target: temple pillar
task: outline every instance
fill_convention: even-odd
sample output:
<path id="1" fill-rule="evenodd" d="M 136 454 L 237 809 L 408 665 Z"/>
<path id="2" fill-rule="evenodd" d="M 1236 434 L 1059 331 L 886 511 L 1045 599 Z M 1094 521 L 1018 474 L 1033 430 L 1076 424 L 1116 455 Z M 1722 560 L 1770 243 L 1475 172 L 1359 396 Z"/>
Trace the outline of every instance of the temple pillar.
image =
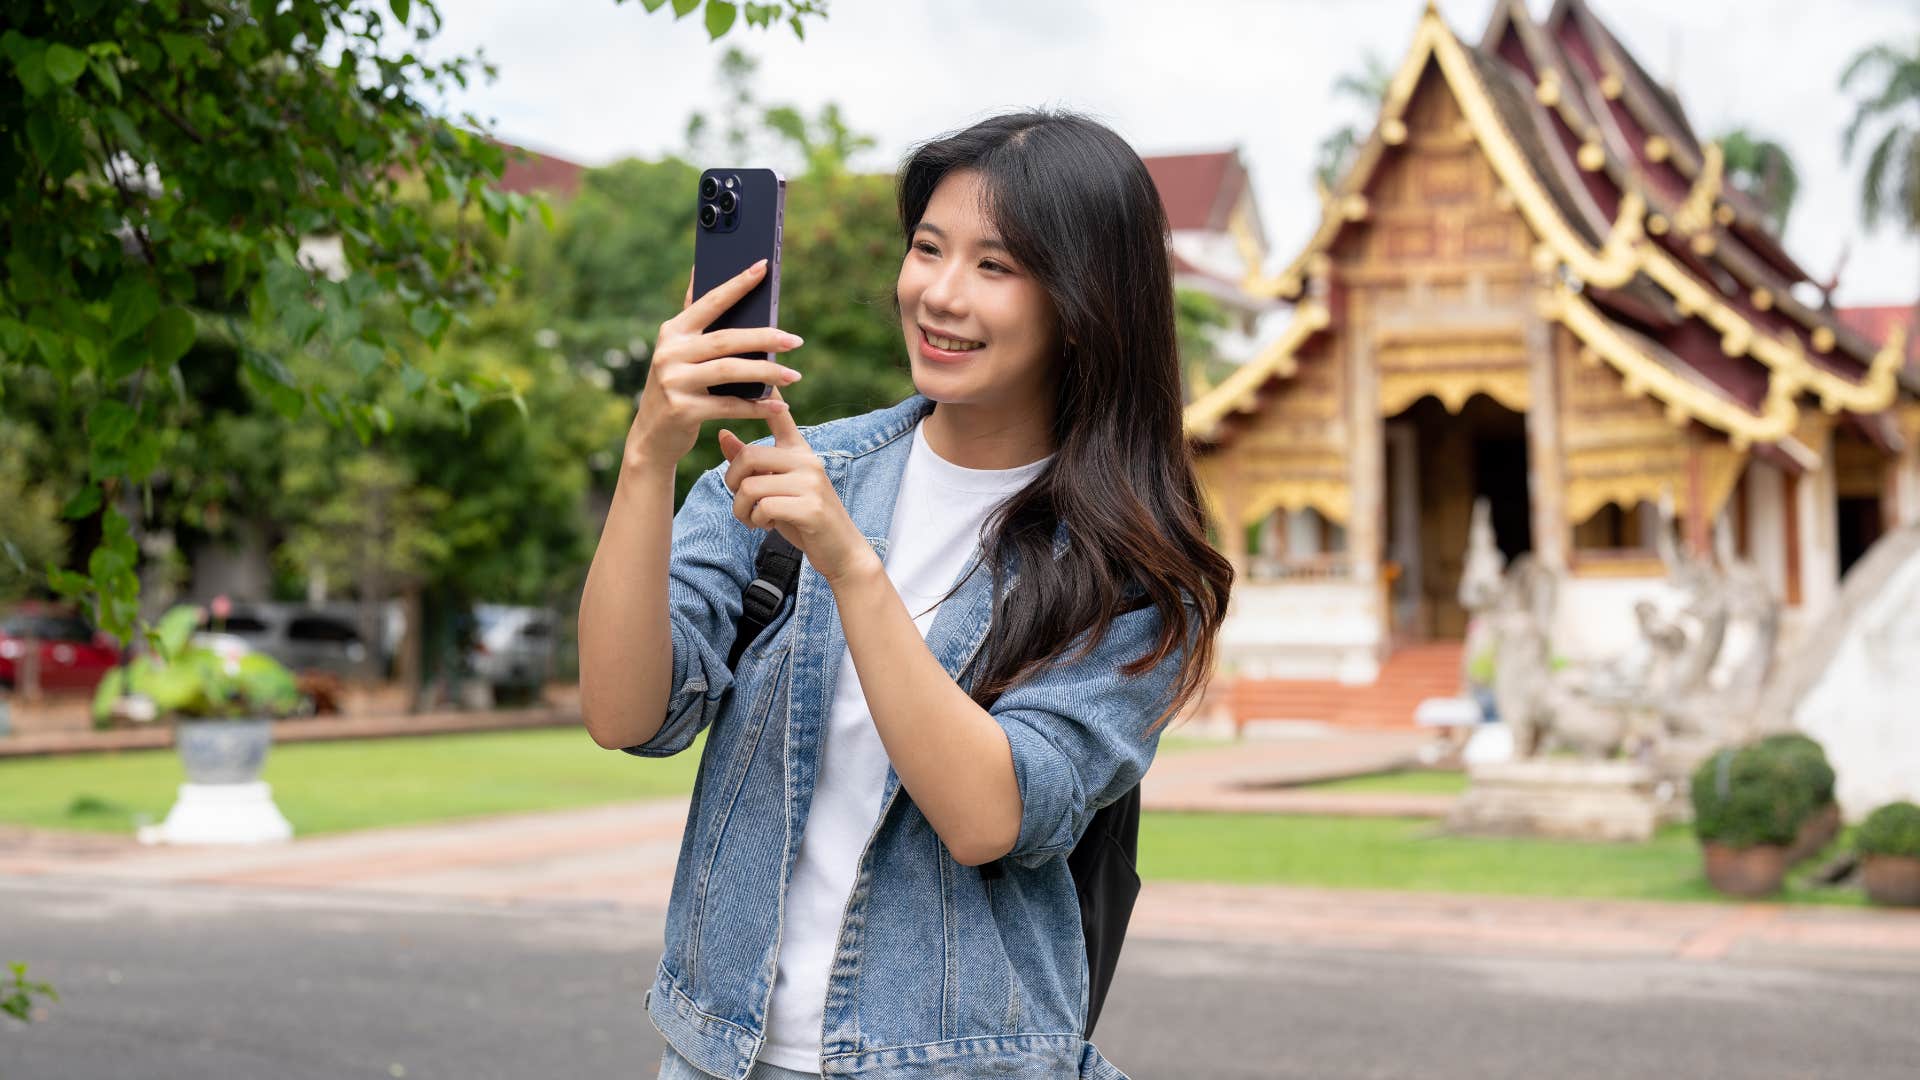
<path id="1" fill-rule="evenodd" d="M 1837 479 L 1832 430 L 1821 432 L 1817 445 L 1809 447 L 1819 456 L 1819 466 L 1800 477 L 1795 491 L 1800 559 L 1799 577 L 1801 606 L 1809 619 L 1818 618 L 1838 591 L 1839 567 L 1837 516 Z"/>
<path id="2" fill-rule="evenodd" d="M 1351 488 L 1351 510 L 1346 527 L 1347 549 L 1354 581 L 1369 583 L 1378 580 L 1383 553 L 1385 464 L 1384 459 L 1384 422 L 1380 412 L 1380 379 L 1376 364 L 1372 325 L 1358 297 L 1348 301 L 1356 332 L 1347 336 L 1348 418 L 1350 436 L 1349 481 Z"/>
<path id="3" fill-rule="evenodd" d="M 1529 366 L 1528 376 L 1529 394 L 1525 420 L 1528 443 L 1528 491 L 1530 502 L 1532 548 L 1537 562 L 1560 575 L 1568 571 L 1571 531 L 1566 512 L 1564 460 L 1560 426 L 1559 366 L 1562 361 L 1558 347 L 1569 343 L 1564 333 L 1557 335 L 1535 309 L 1527 318 L 1525 334 Z"/>
<path id="4" fill-rule="evenodd" d="M 1889 528 L 1920 525 L 1920 438 L 1911 438 L 1892 466 L 1891 496 L 1887 522 Z"/>
<path id="5" fill-rule="evenodd" d="M 1222 518 L 1219 524 L 1221 539 L 1221 552 L 1233 567 L 1235 583 L 1244 583 L 1247 579 L 1249 560 L 1243 511 L 1245 494 L 1239 476 L 1228 478 L 1220 494 Z"/>

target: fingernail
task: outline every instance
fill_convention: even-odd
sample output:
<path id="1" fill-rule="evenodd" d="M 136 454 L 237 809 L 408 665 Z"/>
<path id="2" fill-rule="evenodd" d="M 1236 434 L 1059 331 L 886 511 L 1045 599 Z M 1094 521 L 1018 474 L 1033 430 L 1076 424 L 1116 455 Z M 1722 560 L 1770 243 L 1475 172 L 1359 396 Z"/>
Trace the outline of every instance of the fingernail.
<path id="1" fill-rule="evenodd" d="M 792 347 L 797 347 L 804 344 L 804 339 L 789 332 L 783 334 L 782 341 Z"/>
<path id="2" fill-rule="evenodd" d="M 760 272 L 767 266 L 768 260 L 763 258 L 755 263 L 751 268 L 755 272 Z"/>
<path id="3" fill-rule="evenodd" d="M 794 380 L 798 380 L 802 377 L 802 373 L 794 369 L 787 367 L 782 367 L 781 370 L 790 378 Z"/>

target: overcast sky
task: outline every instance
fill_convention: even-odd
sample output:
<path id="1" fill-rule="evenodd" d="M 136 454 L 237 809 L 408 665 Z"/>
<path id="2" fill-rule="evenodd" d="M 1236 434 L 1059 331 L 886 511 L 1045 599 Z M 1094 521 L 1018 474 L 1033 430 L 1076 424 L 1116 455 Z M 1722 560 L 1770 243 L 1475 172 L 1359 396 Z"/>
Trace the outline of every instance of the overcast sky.
<path id="1" fill-rule="evenodd" d="M 439 0 L 446 26 L 432 53 L 483 51 L 501 69 L 498 80 L 450 103 L 491 119 L 502 138 L 592 165 L 680 150 L 688 113 L 711 106 L 719 57 L 728 44 L 739 45 L 761 62 L 755 92 L 762 102 L 795 104 L 808 116 L 836 101 L 849 127 L 880 142 L 854 164 L 890 173 L 913 144 L 1009 108 L 1046 105 L 1083 110 L 1113 127 L 1143 155 L 1239 148 L 1250 167 L 1276 265 L 1292 256 L 1317 223 L 1310 174 L 1314 147 L 1323 133 L 1352 115 L 1328 90 L 1371 49 L 1393 66 L 1403 58 L 1424 5 L 1420 0 L 834 0 L 826 20 L 810 20 L 804 43 L 784 26 L 764 32 L 741 26 L 711 43 L 696 16 L 675 22 L 668 7 L 648 15 L 636 0 Z M 1655 76 L 1673 83 L 1703 137 L 1741 124 L 1786 144 L 1799 166 L 1803 184 L 1786 235 L 1788 249 L 1818 278 L 1831 272 L 1844 247 L 1851 246 L 1838 297 L 1846 305 L 1911 302 L 1920 290 L 1920 243 L 1887 227 L 1867 235 L 1858 222 L 1858 193 L 1864 146 L 1851 166 L 1840 160 L 1839 137 L 1853 110 L 1837 79 L 1853 52 L 1875 41 L 1910 43 L 1920 34 L 1920 0 L 1593 0 L 1597 11 Z M 1439 8 L 1462 39 L 1477 43 L 1491 0 L 1443 0 Z M 1544 15 L 1550 0 L 1532 0 L 1536 16 Z"/>

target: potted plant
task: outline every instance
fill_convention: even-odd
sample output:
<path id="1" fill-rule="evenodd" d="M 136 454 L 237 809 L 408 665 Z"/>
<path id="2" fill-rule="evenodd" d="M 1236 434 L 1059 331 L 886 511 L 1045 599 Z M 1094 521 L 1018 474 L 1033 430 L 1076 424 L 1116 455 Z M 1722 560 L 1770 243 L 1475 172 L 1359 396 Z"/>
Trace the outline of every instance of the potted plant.
<path id="1" fill-rule="evenodd" d="M 1898 906 L 1920 906 L 1920 807 L 1911 802 L 1900 801 L 1877 808 L 1865 820 L 1857 831 L 1854 840 L 1857 851 L 1861 854 L 1863 883 L 1869 899 L 1878 904 Z"/>
<path id="2" fill-rule="evenodd" d="M 1694 828 L 1702 847 L 1706 877 L 1715 889 L 1730 895 L 1751 898 L 1770 895 L 1779 890 L 1788 866 L 1787 850 L 1813 807 L 1813 795 L 1797 771 L 1793 757 L 1774 748 L 1756 744 L 1720 751 L 1703 762 L 1692 776 L 1690 793 L 1695 815 Z"/>
<path id="3" fill-rule="evenodd" d="M 1842 823 L 1841 810 L 1834 796 L 1835 774 L 1820 743 L 1801 733 L 1783 733 L 1764 738 L 1759 745 L 1775 753 L 1784 755 L 1809 796 L 1812 808 L 1788 848 L 1787 861 L 1790 866 L 1818 853 L 1838 835 Z"/>
<path id="4" fill-rule="evenodd" d="M 120 710 L 157 721 L 173 721 L 176 744 L 190 783 L 208 785 L 250 783 L 258 776 L 271 741 L 272 719 L 291 714 L 301 703 L 294 677 L 282 664 L 263 654 L 223 655 L 191 639 L 204 613 L 192 605 L 179 605 L 168 611 L 146 637 L 153 650 L 110 672 L 97 688 L 92 710 L 97 721 L 105 721 Z M 120 700 L 130 695 L 144 700 L 145 707 L 126 711 Z"/>

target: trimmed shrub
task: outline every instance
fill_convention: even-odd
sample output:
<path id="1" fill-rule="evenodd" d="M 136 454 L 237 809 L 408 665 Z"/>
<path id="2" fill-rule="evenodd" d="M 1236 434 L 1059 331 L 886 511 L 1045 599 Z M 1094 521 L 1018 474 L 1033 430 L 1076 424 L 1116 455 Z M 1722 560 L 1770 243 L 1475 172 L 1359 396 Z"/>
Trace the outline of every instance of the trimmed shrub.
<path id="1" fill-rule="evenodd" d="M 1901 801 L 1879 807 L 1866 818 L 1855 834 L 1855 847 L 1862 854 L 1920 857 L 1920 807 L 1911 802 Z"/>
<path id="2" fill-rule="evenodd" d="M 1821 745 L 1815 740 L 1801 733 L 1785 733 L 1767 737 L 1760 742 L 1760 747 L 1786 756 L 1794 762 L 1796 773 L 1808 787 L 1816 807 L 1832 802 L 1834 798 L 1835 774 Z"/>
<path id="3" fill-rule="evenodd" d="M 1690 794 L 1695 815 L 1694 829 L 1699 841 L 1739 848 L 1767 845 L 1789 845 L 1794 841 L 1801 825 L 1816 806 L 1814 789 L 1809 785 L 1799 755 L 1756 744 L 1723 750 L 1705 760 L 1692 775 Z"/>

